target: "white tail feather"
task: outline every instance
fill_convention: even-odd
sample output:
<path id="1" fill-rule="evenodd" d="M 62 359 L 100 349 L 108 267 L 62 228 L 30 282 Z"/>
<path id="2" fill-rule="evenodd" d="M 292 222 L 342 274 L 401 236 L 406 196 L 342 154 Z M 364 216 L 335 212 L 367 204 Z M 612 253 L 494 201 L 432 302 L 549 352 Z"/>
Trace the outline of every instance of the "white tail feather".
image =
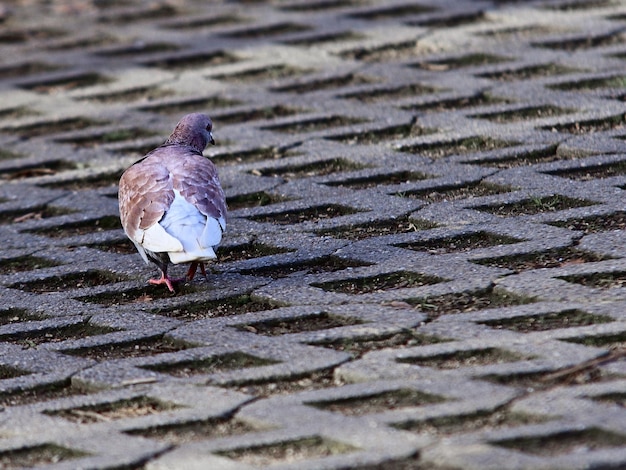
<path id="1" fill-rule="evenodd" d="M 200 213 L 196 207 L 185 200 L 178 191 L 174 191 L 175 197 L 168 211 L 159 223 L 167 233 L 182 245 L 182 250 L 167 250 L 172 263 L 177 264 L 196 261 L 208 261 L 216 258 L 214 248 L 218 246 L 222 237 L 222 226 L 218 220 Z"/>
<path id="2" fill-rule="evenodd" d="M 138 235 L 141 245 L 146 249 L 155 252 L 176 252 L 184 250 L 181 242 L 166 231 L 159 223 L 155 224 L 145 231 L 140 229 Z"/>
<path id="3" fill-rule="evenodd" d="M 167 254 L 169 254 L 170 260 L 173 264 L 177 264 L 198 261 L 210 261 L 216 259 L 216 255 L 213 249 L 209 247 L 201 251 L 189 252 L 171 252 Z"/>

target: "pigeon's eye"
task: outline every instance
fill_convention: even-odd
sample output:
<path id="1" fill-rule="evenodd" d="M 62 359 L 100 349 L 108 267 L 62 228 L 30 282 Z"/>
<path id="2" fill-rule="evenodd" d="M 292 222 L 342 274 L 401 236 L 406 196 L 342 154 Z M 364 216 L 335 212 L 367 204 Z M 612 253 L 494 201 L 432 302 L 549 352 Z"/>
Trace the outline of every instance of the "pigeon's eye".
<path id="1" fill-rule="evenodd" d="M 212 129 L 212 127 L 209 123 L 206 127 L 207 132 L 208 131 L 211 131 Z"/>

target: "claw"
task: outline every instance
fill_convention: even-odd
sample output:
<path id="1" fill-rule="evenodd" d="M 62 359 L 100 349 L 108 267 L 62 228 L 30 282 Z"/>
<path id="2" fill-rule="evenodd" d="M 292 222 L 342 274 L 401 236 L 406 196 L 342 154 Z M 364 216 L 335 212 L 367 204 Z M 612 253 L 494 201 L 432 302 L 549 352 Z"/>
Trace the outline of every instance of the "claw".
<path id="1" fill-rule="evenodd" d="M 173 293 L 175 293 L 175 290 L 173 285 L 173 281 L 177 281 L 171 279 L 164 273 L 162 273 L 162 275 L 160 279 L 150 279 L 148 282 L 152 285 L 158 285 L 165 284 L 169 290 Z"/>
<path id="2" fill-rule="evenodd" d="M 207 278 L 205 266 L 204 262 L 192 262 L 187 273 L 185 277 L 179 278 L 171 278 L 165 274 L 163 271 L 160 279 L 150 279 L 148 282 L 152 285 L 158 285 L 165 284 L 171 292 L 175 293 L 174 283 L 187 281 L 191 281 L 194 277 L 199 266 L 202 275 Z"/>

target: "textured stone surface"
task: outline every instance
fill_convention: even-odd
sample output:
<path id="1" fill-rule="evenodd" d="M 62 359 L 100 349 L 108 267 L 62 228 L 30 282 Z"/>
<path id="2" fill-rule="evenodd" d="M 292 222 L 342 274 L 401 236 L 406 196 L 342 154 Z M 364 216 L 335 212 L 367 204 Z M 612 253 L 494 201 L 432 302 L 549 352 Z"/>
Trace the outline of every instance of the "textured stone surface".
<path id="1" fill-rule="evenodd" d="M 0 397 L 0 467 L 171 469 L 175 468 L 454 469 L 621 468 L 626 465 L 625 263 L 623 255 L 626 222 L 625 1 L 398 1 L 112 2 L 70 1 L 9 1 L 0 7 Z M 204 152 L 217 164 L 231 210 L 229 230 L 209 278 L 183 285 L 176 295 L 146 283 L 152 268 L 144 266 L 120 228 L 116 198 L 118 178 L 125 167 L 163 141 L 182 113 L 209 112 L 218 144 Z"/>

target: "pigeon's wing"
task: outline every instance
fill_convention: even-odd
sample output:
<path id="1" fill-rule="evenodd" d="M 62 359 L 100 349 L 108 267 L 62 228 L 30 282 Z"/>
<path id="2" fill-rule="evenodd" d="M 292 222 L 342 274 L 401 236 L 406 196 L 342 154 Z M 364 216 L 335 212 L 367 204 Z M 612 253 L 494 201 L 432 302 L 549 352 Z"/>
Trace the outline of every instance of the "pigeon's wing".
<path id="1" fill-rule="evenodd" d="M 188 202 L 192 204 L 206 217 L 217 221 L 219 230 L 223 232 L 226 228 L 227 209 L 225 195 L 218 178 L 216 167 L 211 161 L 200 155 L 193 154 L 182 160 L 177 161 L 179 168 L 172 172 L 174 175 L 173 186 Z M 210 224 L 206 224 L 208 229 Z"/>
<path id="2" fill-rule="evenodd" d="M 124 230 L 131 240 L 140 245 L 145 249 L 155 252 L 182 251 L 183 247 L 179 241 L 167 233 L 158 223 L 170 206 L 174 198 L 171 174 L 163 163 L 165 156 L 160 152 L 155 152 L 133 165 L 126 170 L 120 179 L 119 194 L 120 216 Z"/>

